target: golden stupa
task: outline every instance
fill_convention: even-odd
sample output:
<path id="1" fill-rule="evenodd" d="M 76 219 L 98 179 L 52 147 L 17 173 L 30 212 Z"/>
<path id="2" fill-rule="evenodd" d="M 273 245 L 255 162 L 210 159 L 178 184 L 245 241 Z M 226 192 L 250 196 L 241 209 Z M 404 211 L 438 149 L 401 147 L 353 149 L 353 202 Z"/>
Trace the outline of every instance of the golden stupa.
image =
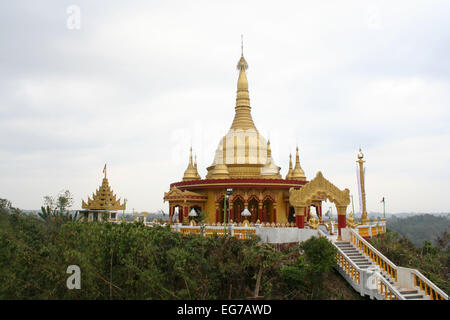
<path id="1" fill-rule="evenodd" d="M 279 172 L 281 168 L 277 166 L 272 156 L 270 142 L 259 133 L 252 119 L 248 83 L 246 72 L 248 65 L 242 53 L 237 65 L 239 74 L 237 84 L 237 92 L 234 118 L 228 133 L 220 140 L 211 165 L 207 169 L 206 178 L 202 179 L 198 173 L 197 164 L 192 162 L 192 147 L 190 153 L 188 165 L 181 182 L 171 183 L 169 192 L 164 193 L 164 200 L 169 202 L 169 210 L 170 221 L 178 220 L 187 222 L 188 218 L 188 213 L 193 207 L 197 210 L 206 212 L 206 222 L 216 222 L 233 221 L 237 223 L 244 221 L 241 212 L 247 208 L 252 214 L 246 218 L 251 222 L 257 221 L 274 223 L 295 222 L 294 208 L 289 204 L 289 188 L 299 189 L 308 182 L 300 163 L 299 150 L 297 146 L 295 164 L 293 169 L 291 157 L 289 171 L 284 180 Z M 319 199 L 311 205 L 316 207 L 317 216 L 321 217 L 321 200 Z M 228 196 L 227 209 L 224 213 L 224 199 L 228 188 L 232 188 L 232 194 Z"/>

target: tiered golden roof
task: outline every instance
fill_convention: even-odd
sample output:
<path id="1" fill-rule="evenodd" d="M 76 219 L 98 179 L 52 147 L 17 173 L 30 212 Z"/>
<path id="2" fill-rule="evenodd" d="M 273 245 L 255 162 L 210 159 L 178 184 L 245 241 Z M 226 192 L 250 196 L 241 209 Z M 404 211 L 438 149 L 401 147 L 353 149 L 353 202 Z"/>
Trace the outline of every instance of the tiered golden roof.
<path id="1" fill-rule="evenodd" d="M 120 204 L 120 198 L 117 200 L 116 196 L 110 188 L 108 180 L 106 176 L 106 170 L 105 175 L 102 182 L 102 185 L 97 189 L 95 195 L 93 192 L 92 199 L 89 196 L 87 204 L 83 199 L 82 202 L 82 208 L 89 210 L 125 210 L 126 206 L 126 203 Z"/>

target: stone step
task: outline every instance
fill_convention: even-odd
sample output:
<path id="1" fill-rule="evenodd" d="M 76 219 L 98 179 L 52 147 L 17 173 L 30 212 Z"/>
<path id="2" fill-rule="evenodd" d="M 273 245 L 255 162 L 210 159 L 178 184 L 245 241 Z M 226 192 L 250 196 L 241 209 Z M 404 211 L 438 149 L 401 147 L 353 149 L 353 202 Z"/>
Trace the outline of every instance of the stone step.
<path id="1" fill-rule="evenodd" d="M 418 290 L 412 290 L 414 289 L 408 290 L 409 289 L 405 289 L 403 290 L 399 290 L 399 292 L 403 295 L 414 294 L 418 294 Z"/>
<path id="2" fill-rule="evenodd" d="M 404 297 L 405 298 L 409 300 L 410 299 L 423 299 L 423 295 L 403 295 Z"/>
<path id="3" fill-rule="evenodd" d="M 371 262 L 366 260 L 353 260 L 351 261 L 357 264 L 371 264 Z"/>

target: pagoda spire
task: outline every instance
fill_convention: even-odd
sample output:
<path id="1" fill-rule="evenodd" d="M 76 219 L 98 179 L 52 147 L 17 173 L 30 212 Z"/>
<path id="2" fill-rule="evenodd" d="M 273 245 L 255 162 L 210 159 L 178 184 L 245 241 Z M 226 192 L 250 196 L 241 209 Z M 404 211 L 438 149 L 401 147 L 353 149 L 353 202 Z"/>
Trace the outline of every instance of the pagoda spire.
<path id="1" fill-rule="evenodd" d="M 238 62 L 237 67 L 239 71 L 239 75 L 237 87 L 237 93 L 235 111 L 235 116 L 232 124 L 230 129 L 241 129 L 246 130 L 251 128 L 257 131 L 251 116 L 251 110 L 250 103 L 248 86 L 248 82 L 245 70 L 248 69 L 248 65 L 243 55 L 243 42 L 241 38 L 241 56 Z"/>
<path id="2" fill-rule="evenodd" d="M 192 146 L 190 149 L 190 153 L 188 166 L 184 173 L 183 180 L 184 181 L 195 180 L 200 178 L 200 177 L 197 171 L 196 166 L 196 164 L 194 168 L 193 159 L 192 150 Z"/>
<path id="3" fill-rule="evenodd" d="M 287 174 L 285 178 L 285 179 L 289 180 L 292 179 L 293 170 L 292 159 L 292 155 L 290 152 L 289 157 L 289 169 Z"/>
<path id="4" fill-rule="evenodd" d="M 197 157 L 195 154 L 194 168 L 196 172 L 197 176 L 197 179 L 201 179 L 201 177 L 198 173 L 197 162 Z"/>
<path id="5" fill-rule="evenodd" d="M 296 161 L 294 169 L 292 175 L 292 179 L 301 180 L 306 180 L 305 174 L 303 170 L 300 165 L 299 157 L 299 153 L 298 146 L 296 148 Z"/>

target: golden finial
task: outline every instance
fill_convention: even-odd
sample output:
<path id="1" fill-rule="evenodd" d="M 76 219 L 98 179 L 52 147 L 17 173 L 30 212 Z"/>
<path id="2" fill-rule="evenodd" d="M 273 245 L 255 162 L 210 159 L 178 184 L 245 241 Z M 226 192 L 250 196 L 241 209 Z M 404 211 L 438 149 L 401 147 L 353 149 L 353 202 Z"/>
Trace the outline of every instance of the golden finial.
<path id="1" fill-rule="evenodd" d="M 359 148 L 358 159 L 362 160 L 360 159 L 363 159 L 364 156 L 361 150 L 361 147 Z"/>
<path id="2" fill-rule="evenodd" d="M 237 69 L 240 70 L 244 69 L 245 71 L 248 67 L 248 65 L 243 55 L 243 36 L 241 33 L 241 57 L 239 61 L 238 62 Z"/>

